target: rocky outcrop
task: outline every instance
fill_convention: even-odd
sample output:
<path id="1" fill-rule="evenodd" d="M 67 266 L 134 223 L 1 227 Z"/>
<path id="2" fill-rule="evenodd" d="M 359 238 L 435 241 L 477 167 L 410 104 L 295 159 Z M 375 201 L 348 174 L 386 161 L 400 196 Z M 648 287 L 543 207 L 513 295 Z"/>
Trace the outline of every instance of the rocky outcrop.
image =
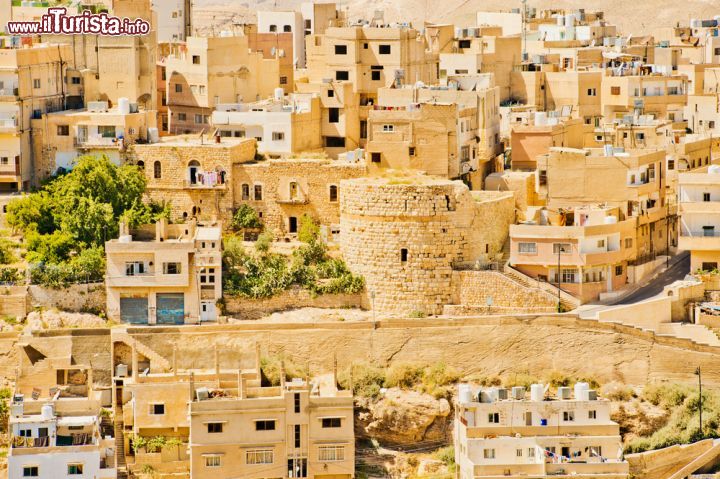
<path id="1" fill-rule="evenodd" d="M 450 433 L 451 407 L 445 398 L 437 399 L 430 395 L 413 391 L 405 391 L 395 388 L 391 388 L 386 391 L 382 398 L 376 401 L 370 400 L 360 400 L 361 411 L 358 415 L 358 430 L 363 435 L 376 439 L 382 444 L 403 444 L 407 445 L 424 441 L 438 441 L 447 439 Z"/>

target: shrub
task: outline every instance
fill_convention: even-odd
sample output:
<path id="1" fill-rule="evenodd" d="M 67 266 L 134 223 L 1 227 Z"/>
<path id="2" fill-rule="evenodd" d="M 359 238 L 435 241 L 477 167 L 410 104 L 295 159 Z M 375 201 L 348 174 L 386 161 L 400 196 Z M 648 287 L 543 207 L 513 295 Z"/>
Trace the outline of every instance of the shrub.
<path id="1" fill-rule="evenodd" d="M 453 368 L 449 367 L 444 363 L 440 362 L 424 369 L 422 380 L 423 391 L 436 397 L 436 398 L 449 396 L 452 388 L 461 378 L 460 373 Z"/>
<path id="2" fill-rule="evenodd" d="M 263 226 L 257 212 L 253 208 L 243 203 L 234 213 L 231 223 L 231 227 L 236 230 L 248 228 L 259 228 Z"/>
<path id="3" fill-rule="evenodd" d="M 284 368 L 286 381 L 290 381 L 294 378 L 305 378 L 309 376 L 309 372 L 306 365 L 301 366 L 295 363 L 291 360 L 282 356 L 273 355 L 271 356 L 265 356 L 261 358 L 261 369 L 264 382 L 266 385 L 276 386 L 280 385 L 281 369 Z"/>
<path id="4" fill-rule="evenodd" d="M 0 238 L 0 264 L 11 264 L 17 261 L 17 258 L 14 252 L 15 248 L 15 243 L 5 238 Z"/>
<path id="5" fill-rule="evenodd" d="M 384 384 L 386 379 L 384 370 L 366 363 L 354 364 L 349 368 L 339 373 L 338 381 L 343 389 L 349 389 L 350 385 L 350 374 L 352 369 L 352 382 L 354 395 L 366 398 L 376 398 Z"/>
<path id="6" fill-rule="evenodd" d="M 311 217 L 306 214 L 304 214 L 300 219 L 298 230 L 298 239 L 303 242 L 309 243 L 317 240 L 319 236 L 320 228 L 318 223 Z"/>
<path id="7" fill-rule="evenodd" d="M 256 250 L 260 253 L 265 254 L 269 252 L 271 244 L 273 240 L 273 237 L 271 233 L 266 231 L 260 234 L 254 245 Z"/>
<path id="8" fill-rule="evenodd" d="M 387 376 L 385 382 L 385 387 L 397 387 L 405 389 L 410 389 L 421 382 L 423 375 L 423 366 L 412 363 L 400 362 L 396 362 L 391 365 L 387 372 Z"/>
<path id="9" fill-rule="evenodd" d="M 17 268 L 0 268 L 0 284 L 14 284 L 22 281 L 24 275 L 22 271 Z"/>
<path id="10" fill-rule="evenodd" d="M 433 458 L 437 460 L 442 461 L 448 468 L 451 472 L 455 470 L 455 455 L 454 446 L 447 446 L 437 450 L 433 454 Z"/>

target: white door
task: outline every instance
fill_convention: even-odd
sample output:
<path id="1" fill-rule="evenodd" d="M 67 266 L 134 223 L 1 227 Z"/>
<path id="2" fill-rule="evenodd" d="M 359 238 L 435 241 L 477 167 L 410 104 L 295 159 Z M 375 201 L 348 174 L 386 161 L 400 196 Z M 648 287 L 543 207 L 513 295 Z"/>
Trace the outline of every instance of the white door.
<path id="1" fill-rule="evenodd" d="M 200 321 L 212 321 L 216 320 L 216 307 L 214 301 L 202 301 L 200 307 L 201 311 L 200 312 Z"/>

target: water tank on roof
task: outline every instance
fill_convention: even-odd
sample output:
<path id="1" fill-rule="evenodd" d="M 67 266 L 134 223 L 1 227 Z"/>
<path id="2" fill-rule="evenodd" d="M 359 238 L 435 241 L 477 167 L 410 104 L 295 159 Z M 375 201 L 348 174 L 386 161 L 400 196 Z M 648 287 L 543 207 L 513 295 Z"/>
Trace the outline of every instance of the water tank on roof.
<path id="1" fill-rule="evenodd" d="M 281 88 L 275 88 L 274 91 L 274 97 L 276 101 L 280 101 L 283 99 L 284 95 L 284 90 Z"/>
<path id="2" fill-rule="evenodd" d="M 569 387 L 559 387 L 557 391 L 558 398 L 562 400 L 569 400 L 571 397 L 571 388 Z"/>
<path id="3" fill-rule="evenodd" d="M 460 403 L 469 403 L 473 402 L 472 391 L 470 385 L 466 384 L 460 384 L 459 387 L 459 399 Z"/>
<path id="4" fill-rule="evenodd" d="M 538 402 L 542 401 L 544 397 L 544 389 L 545 391 L 544 385 L 540 384 L 532 384 L 530 391 L 530 397 L 531 401 Z"/>
<path id="5" fill-rule="evenodd" d="M 120 114 L 129 114 L 130 112 L 130 103 L 128 98 L 124 97 L 120 97 L 119 99 L 118 97 L 118 109 Z"/>
<path id="6" fill-rule="evenodd" d="M 534 122 L 535 126 L 543 126 L 547 124 L 547 112 L 536 112 L 534 116 Z"/>
<path id="7" fill-rule="evenodd" d="M 580 401 L 584 401 L 588 400 L 588 395 L 587 391 L 589 391 L 589 384 L 585 382 L 577 382 L 574 387 L 574 391 L 575 399 Z"/>
<path id="8" fill-rule="evenodd" d="M 711 174 L 720 174 L 720 165 L 710 165 L 708 169 L 708 173 Z"/>
<path id="9" fill-rule="evenodd" d="M 115 377 L 126 377 L 128 374 L 128 366 L 124 364 L 118 364 L 116 367 Z M 131 241 L 132 237 L 130 237 Z M 125 235 L 128 236 L 130 235 Z"/>
<path id="10" fill-rule="evenodd" d="M 54 418 L 54 408 L 52 404 L 46 404 L 42 406 L 41 411 L 41 417 L 45 420 L 49 420 Z"/>

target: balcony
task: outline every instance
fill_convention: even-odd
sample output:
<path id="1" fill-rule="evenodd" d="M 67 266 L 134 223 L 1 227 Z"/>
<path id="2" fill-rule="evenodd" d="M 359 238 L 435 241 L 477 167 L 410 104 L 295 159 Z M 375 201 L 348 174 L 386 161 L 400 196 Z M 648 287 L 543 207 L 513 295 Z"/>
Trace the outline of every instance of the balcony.
<path id="1" fill-rule="evenodd" d="M 124 142 L 114 137 L 90 136 L 92 137 L 76 137 L 74 141 L 74 146 L 77 148 L 119 148 L 123 146 Z"/>
<path id="2" fill-rule="evenodd" d="M 226 190 L 226 183 L 220 183 L 208 184 L 197 182 L 192 182 L 188 180 L 184 180 L 183 185 L 184 188 L 203 190 Z"/>
<path id="3" fill-rule="evenodd" d="M 13 101 L 19 96 L 19 91 L 17 87 L 6 87 L 1 89 L 0 90 L 0 101 Z"/>
<path id="4" fill-rule="evenodd" d="M 172 275 L 149 273 L 142 274 L 114 276 L 106 276 L 106 282 L 109 287 L 187 287 L 189 284 L 188 274 L 182 274 Z"/>
<path id="5" fill-rule="evenodd" d="M 303 196 L 304 197 L 288 198 L 281 198 L 276 200 L 276 203 L 280 204 L 289 205 L 304 205 L 309 203 L 309 199 L 308 198 Z"/>
<path id="6" fill-rule="evenodd" d="M 578 462 L 550 463 L 546 464 L 546 474 L 549 476 L 595 476 L 599 475 L 610 478 L 626 478 L 629 471 L 629 464 L 626 462 L 621 462 L 617 460 L 608 460 L 605 462 Z"/>
<path id="7" fill-rule="evenodd" d="M 9 118 L 7 117 L 0 117 L 0 133 L 14 133 L 17 129 L 17 119 L 14 117 Z"/>
<path id="8" fill-rule="evenodd" d="M 691 231 L 685 230 L 680 233 L 678 247 L 682 250 L 691 250 L 720 251 L 720 231 L 707 230 L 703 231 Z"/>

